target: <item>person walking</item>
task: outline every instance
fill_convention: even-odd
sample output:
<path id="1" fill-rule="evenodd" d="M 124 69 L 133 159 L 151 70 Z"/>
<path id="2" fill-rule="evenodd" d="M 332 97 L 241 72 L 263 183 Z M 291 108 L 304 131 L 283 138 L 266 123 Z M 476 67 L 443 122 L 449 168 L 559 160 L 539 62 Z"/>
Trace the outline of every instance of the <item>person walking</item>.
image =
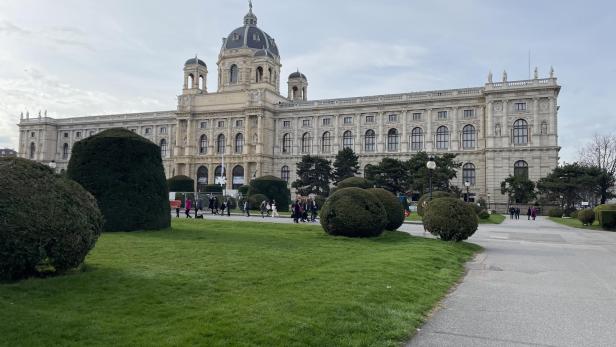
<path id="1" fill-rule="evenodd" d="M 514 208 L 512 207 L 509 208 L 510 219 L 513 219 L 514 217 Z"/>
<path id="2" fill-rule="evenodd" d="M 515 214 L 516 220 L 519 220 L 520 214 L 520 208 L 516 208 L 515 210 Z"/>
<path id="3" fill-rule="evenodd" d="M 279 217 L 279 215 L 277 211 L 276 201 L 274 200 L 273 200 L 271 205 L 272 217 Z"/>
<path id="4" fill-rule="evenodd" d="M 250 212 L 249 214 L 250 209 L 250 205 L 248 200 L 246 197 L 246 200 L 244 202 L 244 211 L 247 217 L 250 217 Z"/>
<path id="5" fill-rule="evenodd" d="M 227 212 L 227 216 L 230 217 L 230 209 L 231 211 L 229 200 L 227 197 L 226 203 L 225 201 Z"/>
<path id="6" fill-rule="evenodd" d="M 210 209 L 212 215 L 213 213 L 214 215 L 214 200 L 212 196 L 210 194 L 208 201 L 209 199 L 208 209 Z"/>
<path id="7" fill-rule="evenodd" d="M 318 209 L 318 206 L 315 200 L 311 200 L 310 206 L 311 216 L 311 222 L 316 222 L 317 213 Z"/>
<path id="8" fill-rule="evenodd" d="M 300 200 L 296 200 L 292 207 L 293 211 L 293 215 L 294 223 L 298 224 L 301 217 L 301 207 L 299 201 Z"/>
<path id="9" fill-rule="evenodd" d="M 260 210 L 262 218 L 264 218 L 267 213 L 267 209 L 266 204 L 268 203 L 264 200 L 263 200 L 260 205 Z"/>
<path id="10" fill-rule="evenodd" d="M 221 215 L 224 215 L 224 212 L 227 206 L 226 207 L 226 203 L 227 202 L 223 201 L 220 208 L 221 210 Z"/>
<path id="11" fill-rule="evenodd" d="M 193 218 L 190 216 L 190 212 L 192 205 L 191 207 L 192 203 L 191 201 L 188 197 L 185 202 L 185 210 L 186 218 Z"/>
<path id="12" fill-rule="evenodd" d="M 533 222 L 536 218 L 537 214 L 537 210 L 534 206 L 531 211 L 531 215 Z"/>
<path id="13" fill-rule="evenodd" d="M 179 204 L 177 208 L 176 206 L 176 218 L 179 218 L 180 216 L 180 207 Z"/>
<path id="14" fill-rule="evenodd" d="M 529 205 L 527 212 L 527 216 L 529 221 L 531 219 L 532 211 L 531 212 L 531 207 Z"/>

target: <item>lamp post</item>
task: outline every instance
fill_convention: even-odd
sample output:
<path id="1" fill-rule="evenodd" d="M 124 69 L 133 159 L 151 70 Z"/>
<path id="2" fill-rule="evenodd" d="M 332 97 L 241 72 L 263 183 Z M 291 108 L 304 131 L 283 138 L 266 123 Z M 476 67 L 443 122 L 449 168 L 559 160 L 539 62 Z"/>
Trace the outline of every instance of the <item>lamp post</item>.
<path id="1" fill-rule="evenodd" d="M 465 181 L 464 184 L 466 188 L 466 191 L 465 202 L 469 202 L 470 198 L 469 200 L 469 191 L 470 183 L 469 181 Z"/>
<path id="2" fill-rule="evenodd" d="M 436 163 L 433 156 L 430 156 L 428 161 L 426 164 L 427 169 L 428 167 L 429 177 L 429 199 L 431 202 L 432 198 L 432 178 L 433 172 L 436 168 Z"/>
<path id="3" fill-rule="evenodd" d="M 564 196 L 562 195 L 560 195 L 561 203 L 561 208 L 562 214 L 561 218 L 564 218 L 565 217 L 564 200 Z"/>
<path id="4" fill-rule="evenodd" d="M 48 163 L 48 165 L 52 170 L 54 174 L 56 171 L 57 164 L 55 164 L 57 163 L 53 160 Z"/>
<path id="5" fill-rule="evenodd" d="M 488 203 L 488 211 L 491 211 L 490 196 L 489 192 L 487 195 Z"/>

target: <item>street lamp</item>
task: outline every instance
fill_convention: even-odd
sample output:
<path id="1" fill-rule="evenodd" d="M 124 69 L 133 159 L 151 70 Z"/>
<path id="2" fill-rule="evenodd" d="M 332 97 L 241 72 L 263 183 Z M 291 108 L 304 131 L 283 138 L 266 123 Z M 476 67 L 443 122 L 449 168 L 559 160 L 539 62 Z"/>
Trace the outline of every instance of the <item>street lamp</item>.
<path id="1" fill-rule="evenodd" d="M 561 208 L 562 214 L 561 218 L 564 218 L 565 217 L 564 200 L 564 196 L 562 195 L 560 195 L 561 203 Z"/>
<path id="2" fill-rule="evenodd" d="M 53 160 L 48 163 L 48 165 L 52 170 L 54 174 L 56 171 L 57 164 L 55 164 L 57 163 Z"/>
<path id="3" fill-rule="evenodd" d="M 433 172 L 436 168 L 436 163 L 433 156 L 430 156 L 428 161 L 426 164 L 426 166 L 429 172 L 429 199 L 431 202 L 432 198 L 432 178 Z"/>
<path id="4" fill-rule="evenodd" d="M 487 195 L 488 203 L 488 211 L 491 211 L 490 196 L 489 192 Z"/>
<path id="5" fill-rule="evenodd" d="M 468 202 L 470 200 L 469 197 L 469 191 L 470 183 L 469 181 L 465 181 L 464 184 L 466 188 L 466 191 L 465 202 Z"/>

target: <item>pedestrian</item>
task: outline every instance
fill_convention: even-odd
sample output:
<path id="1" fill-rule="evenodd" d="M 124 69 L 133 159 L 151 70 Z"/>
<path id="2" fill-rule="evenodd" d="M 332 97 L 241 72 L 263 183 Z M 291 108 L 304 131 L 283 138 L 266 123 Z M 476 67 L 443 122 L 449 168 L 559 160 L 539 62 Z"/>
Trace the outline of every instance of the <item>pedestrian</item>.
<path id="1" fill-rule="evenodd" d="M 220 203 L 217 197 L 215 195 L 214 200 L 214 214 L 218 214 L 219 206 L 220 208 Z"/>
<path id="2" fill-rule="evenodd" d="M 267 213 L 267 206 L 266 208 L 267 202 L 264 200 L 263 200 L 260 205 L 260 210 L 262 217 L 263 218 L 264 218 L 266 213 Z"/>
<path id="3" fill-rule="evenodd" d="M 532 220 L 534 221 L 536 219 L 537 213 L 538 212 L 536 208 L 534 206 L 531 211 Z"/>
<path id="4" fill-rule="evenodd" d="M 268 201 L 266 205 L 267 212 L 267 216 L 270 217 L 271 217 L 272 209 L 271 204 L 272 203 Z"/>
<path id="5" fill-rule="evenodd" d="M 211 214 L 214 214 L 214 200 L 212 196 L 210 194 L 208 201 L 209 199 L 208 209 L 212 210 L 211 211 Z"/>
<path id="6" fill-rule="evenodd" d="M 527 212 L 528 220 L 532 219 L 531 218 L 532 213 L 531 208 L 529 205 Z"/>
<path id="7" fill-rule="evenodd" d="M 274 200 L 273 200 L 271 205 L 272 213 L 272 217 L 279 217 L 279 215 L 277 211 L 276 201 Z"/>
<path id="8" fill-rule="evenodd" d="M 512 207 L 509 208 L 510 219 L 513 219 L 514 217 L 514 208 Z"/>
<path id="9" fill-rule="evenodd" d="M 190 199 L 191 198 L 187 198 L 185 202 L 185 210 L 186 218 L 193 218 L 190 216 L 190 212 L 192 203 Z"/>
<path id="10" fill-rule="evenodd" d="M 250 209 L 250 205 L 248 200 L 246 197 L 246 200 L 244 202 L 244 212 L 245 212 L 247 217 L 250 217 L 250 212 L 249 214 Z"/>
<path id="11" fill-rule="evenodd" d="M 293 211 L 293 215 L 294 223 L 298 224 L 301 217 L 301 207 L 299 201 L 300 200 L 296 200 L 292 207 Z"/>
<path id="12" fill-rule="evenodd" d="M 180 216 L 180 206 L 179 204 L 176 208 L 176 218 L 179 218 Z"/>
<path id="13" fill-rule="evenodd" d="M 301 220 L 303 223 L 307 222 L 308 218 L 308 214 L 309 206 L 306 200 L 301 204 Z"/>
<path id="14" fill-rule="evenodd" d="M 315 200 L 311 200 L 310 206 L 311 216 L 311 222 L 316 222 L 317 213 L 318 209 L 318 206 Z"/>
<path id="15" fill-rule="evenodd" d="M 519 220 L 520 214 L 520 208 L 516 208 L 515 211 L 516 220 Z"/>
<path id="16" fill-rule="evenodd" d="M 223 201 L 222 205 L 221 203 L 221 215 L 224 215 L 224 212 L 227 206 L 226 207 L 226 202 Z"/>

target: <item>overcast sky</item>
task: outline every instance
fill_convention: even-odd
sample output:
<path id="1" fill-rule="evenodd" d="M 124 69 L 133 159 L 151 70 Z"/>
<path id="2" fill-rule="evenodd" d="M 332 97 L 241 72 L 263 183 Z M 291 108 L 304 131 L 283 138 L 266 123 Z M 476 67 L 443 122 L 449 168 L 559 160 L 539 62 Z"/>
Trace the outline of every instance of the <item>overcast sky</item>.
<path id="1" fill-rule="evenodd" d="M 275 38 L 280 50 L 284 77 L 298 68 L 309 78 L 309 99 L 340 97 L 481 86 L 486 82 L 488 71 L 492 70 L 497 80 L 506 69 L 510 80 L 528 79 L 528 52 L 531 51 L 531 65 L 539 68 L 540 77 L 546 77 L 552 65 L 562 87 L 559 99 L 559 141 L 562 161 L 576 161 L 578 148 L 595 132 L 606 133 L 616 130 L 616 113 L 610 104 L 616 95 L 615 5 L 608 1 L 497 1 L 323 0 L 254 0 L 254 8 L 259 27 Z M 174 110 L 182 84 L 183 61 L 197 54 L 209 65 L 208 89 L 216 91 L 216 62 L 222 39 L 241 24 L 248 7 L 245 0 L 160 0 L 138 1 L 114 0 L 0 0 L 0 147 L 17 148 L 19 113 L 28 110 L 31 115 L 47 108 L 49 116 L 55 117 L 164 110 Z"/>

